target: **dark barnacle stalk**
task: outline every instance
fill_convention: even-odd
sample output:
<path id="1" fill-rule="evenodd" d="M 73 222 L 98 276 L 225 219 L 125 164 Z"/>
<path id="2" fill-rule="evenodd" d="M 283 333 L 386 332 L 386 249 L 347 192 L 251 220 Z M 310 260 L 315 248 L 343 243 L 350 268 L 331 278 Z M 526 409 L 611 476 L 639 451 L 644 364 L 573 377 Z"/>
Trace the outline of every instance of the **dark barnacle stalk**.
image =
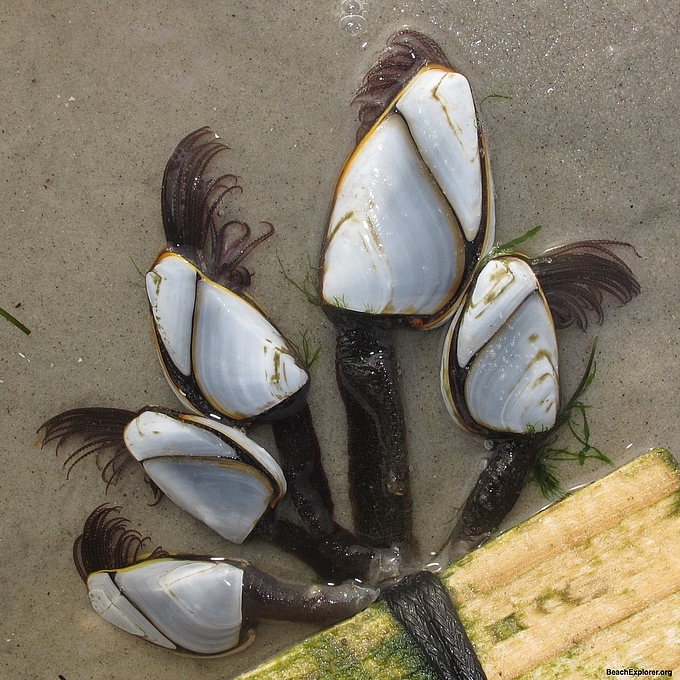
<path id="1" fill-rule="evenodd" d="M 322 576 L 339 579 L 357 577 L 374 584 L 397 576 L 400 568 L 400 553 L 389 545 L 383 546 L 371 543 L 364 535 L 358 537 L 335 521 L 333 517 L 333 504 L 327 478 L 321 462 L 321 455 L 309 409 L 305 408 L 284 419 L 274 420 L 271 424 L 285 477 L 288 482 L 290 495 L 304 523 L 311 542 L 320 556 L 334 566 L 332 572 L 321 572 Z M 271 537 L 276 538 L 285 529 L 280 521 L 275 521 Z M 282 539 L 277 543 L 286 545 Z"/>
<path id="2" fill-rule="evenodd" d="M 361 537 L 375 546 L 406 545 L 411 542 L 411 501 L 404 416 L 399 387 L 399 368 L 390 333 L 398 325 L 427 328 L 443 323 L 453 312 L 472 275 L 476 262 L 493 241 L 494 222 L 493 190 L 485 142 L 468 81 L 450 65 L 439 46 L 428 37 L 409 29 L 393 34 L 375 66 L 367 73 L 354 101 L 360 105 L 357 147 L 343 168 L 336 190 L 320 259 L 320 297 L 324 311 L 337 328 L 336 375 L 347 414 L 350 486 L 352 490 L 355 524 Z"/>
<path id="3" fill-rule="evenodd" d="M 363 587 L 351 582 L 335 586 L 302 584 L 283 582 L 246 561 L 227 557 L 170 553 L 159 547 L 148 554 L 142 552 L 148 539 L 129 527 L 129 521 L 118 514 L 120 508 L 103 505 L 93 511 L 86 521 L 83 532 L 74 543 L 74 562 L 87 587 L 92 606 L 103 618 L 120 628 L 159 646 L 192 656 L 211 657 L 229 654 L 242 649 L 253 641 L 258 620 L 265 619 L 303 621 L 327 625 L 351 616 L 371 604 L 379 594 L 376 589 Z"/>
<path id="4" fill-rule="evenodd" d="M 553 427 L 548 430 L 498 440 L 492 455 L 462 507 L 456 524 L 445 544 L 449 546 L 449 560 L 454 561 L 479 545 L 491 535 L 514 506 L 536 467 L 542 464 L 541 455 L 545 445 L 554 438 L 563 426 L 569 423 L 573 409 L 593 377 L 595 349 L 594 345 L 583 378 L 569 401 L 560 412 Z"/>
<path id="5" fill-rule="evenodd" d="M 362 539 L 373 545 L 388 547 L 394 545 L 404 548 L 412 542 L 411 529 L 411 503 L 405 425 L 399 386 L 399 367 L 389 328 L 378 323 L 355 323 L 336 323 L 336 377 L 347 415 L 349 480 L 351 490 L 356 529 Z"/>
<path id="6" fill-rule="evenodd" d="M 571 411 L 577 410 L 584 416 L 584 406 L 577 400 L 590 381 L 594 350 L 580 385 L 567 404 L 560 407 L 560 385 L 556 330 L 574 325 L 585 331 L 591 313 L 598 324 L 604 320 L 603 293 L 609 293 L 623 305 L 639 294 L 640 286 L 631 269 L 613 250 L 618 249 L 635 250 L 628 244 L 611 241 L 595 240 L 579 242 L 550 250 L 534 260 L 500 246 L 482 261 L 466 297 L 452 323 L 446 338 L 442 364 L 442 392 L 451 415 L 466 430 L 492 440 L 497 444 L 494 453 L 466 501 L 450 538 L 452 558 L 458 557 L 477 545 L 497 527 L 516 502 L 526 481 L 541 470 L 559 429 L 567 422 L 574 433 Z M 576 456 L 581 461 L 590 455 L 606 460 L 588 441 L 587 424 L 584 420 L 583 450 Z"/>
<path id="7" fill-rule="evenodd" d="M 381 597 L 386 603 L 390 611 L 404 627 L 409 635 L 436 672 L 436 677 L 445 680 L 486 680 L 486 675 L 466 632 L 448 592 L 438 577 L 429 571 L 420 571 L 407 576 L 399 583 L 382 593 Z"/>

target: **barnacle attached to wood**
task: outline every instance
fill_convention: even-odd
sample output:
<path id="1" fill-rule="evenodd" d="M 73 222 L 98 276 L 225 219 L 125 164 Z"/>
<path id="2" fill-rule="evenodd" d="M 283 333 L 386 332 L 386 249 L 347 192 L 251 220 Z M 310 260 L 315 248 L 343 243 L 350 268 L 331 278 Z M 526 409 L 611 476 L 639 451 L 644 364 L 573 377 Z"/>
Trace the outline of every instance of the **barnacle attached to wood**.
<path id="1" fill-rule="evenodd" d="M 465 504 L 453 536 L 454 550 L 465 551 L 490 534 L 514 505 L 542 446 L 568 419 L 572 407 L 587 382 L 592 363 L 592 355 L 580 387 L 566 405 L 561 404 L 558 350 L 556 330 L 574 324 L 585 330 L 590 314 L 600 324 L 603 319 L 603 293 L 610 293 L 623 305 L 639 294 L 640 286 L 631 269 L 616 253 L 615 249 L 633 249 L 629 244 L 610 241 L 583 241 L 550 250 L 534 260 L 520 253 L 503 253 L 487 259 L 476 274 L 464 301 L 454 317 L 446 337 L 441 368 L 442 393 L 450 414 L 463 429 L 493 440 L 498 446 Z"/>
<path id="2" fill-rule="evenodd" d="M 357 94 L 360 122 L 357 146 L 345 164 L 337 184 L 320 258 L 320 292 L 323 308 L 337 328 L 336 363 L 338 382 L 347 412 L 349 434 L 350 484 L 355 492 L 355 519 L 360 535 L 376 545 L 402 544 L 411 541 L 410 496 L 403 410 L 399 389 L 399 369 L 391 338 L 391 329 L 398 324 L 425 329 L 442 323 L 453 314 L 478 261 L 493 243 L 495 226 L 493 185 L 484 136 L 468 80 L 450 65 L 439 46 L 428 37 L 409 29 L 393 34 L 375 67 L 368 72 Z"/>
<path id="3" fill-rule="evenodd" d="M 305 524 L 290 518 L 290 512 L 274 512 L 288 487 L 286 476 L 277 462 L 268 452 L 239 429 L 213 419 L 163 408 L 148 406 L 136 412 L 117 409 L 97 408 L 74 409 L 55 416 L 42 426 L 43 445 L 56 442 L 58 452 L 63 449 L 71 452 L 66 460 L 70 469 L 85 458 L 93 456 L 106 474 L 109 485 L 128 463 L 136 461 L 142 468 L 157 498 L 165 494 L 178 506 L 233 543 L 241 543 L 251 536 L 269 540 L 308 563 L 322 578 L 335 581 L 355 578 L 374 583 L 397 576 L 400 566 L 399 552 L 389 549 L 376 549 L 358 543 L 352 533 L 335 524 L 326 532 L 311 533 Z"/>
<path id="4" fill-rule="evenodd" d="M 327 625 L 351 616 L 371 604 L 377 597 L 379 591 L 351 582 L 335 586 L 298 584 L 283 582 L 246 561 L 225 557 L 168 553 L 159 547 L 149 554 L 142 553 L 146 539 L 128 526 L 129 522 L 118 514 L 119 508 L 103 505 L 94 510 L 85 523 L 83 533 L 74 543 L 74 562 L 86 584 L 93 609 L 106 620 L 121 629 L 156 645 L 188 655 L 208 657 L 225 655 L 241 650 L 253 641 L 255 627 L 260 619 L 314 622 Z"/>

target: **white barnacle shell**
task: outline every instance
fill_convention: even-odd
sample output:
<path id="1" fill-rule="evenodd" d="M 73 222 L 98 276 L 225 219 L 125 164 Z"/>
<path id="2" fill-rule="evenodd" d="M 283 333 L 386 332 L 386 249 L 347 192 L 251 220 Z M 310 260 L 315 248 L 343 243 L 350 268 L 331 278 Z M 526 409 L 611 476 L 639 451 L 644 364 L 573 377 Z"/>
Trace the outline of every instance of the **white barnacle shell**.
<path id="1" fill-rule="evenodd" d="M 551 429 L 555 423 L 559 409 L 558 349 L 552 315 L 534 273 L 526 260 L 515 256 L 503 256 L 489 260 L 476 277 L 464 301 L 453 320 L 446 338 L 442 364 L 442 392 L 451 415 L 465 429 L 488 436 L 494 433 L 526 434 Z"/>
<path id="2" fill-rule="evenodd" d="M 471 275 L 475 262 L 493 243 L 495 224 L 492 181 L 483 134 L 478 124 L 474 102 L 468 81 L 459 73 L 440 66 L 425 66 L 406 86 L 349 157 L 338 183 L 321 258 L 321 296 L 325 305 L 355 312 L 408 317 L 413 325 L 434 326 L 449 318 Z"/>
<path id="3" fill-rule="evenodd" d="M 225 561 L 204 561 L 167 558 L 151 560 L 118 570 L 93 572 L 88 578 L 87 583 L 90 600 L 94 610 L 107 621 L 128 632 L 165 648 L 207 656 L 219 655 L 242 648 L 253 639 L 252 631 L 242 634 L 242 596 L 243 570 Z"/>
<path id="4" fill-rule="evenodd" d="M 124 432 L 125 446 L 143 466 L 150 479 L 177 505 L 232 542 L 242 543 L 268 508 L 274 506 L 286 492 L 286 483 L 282 470 L 269 453 L 239 430 L 205 417 L 189 415 L 174 415 L 152 410 L 145 410 L 128 424 Z"/>
<path id="5" fill-rule="evenodd" d="M 302 392 L 310 379 L 294 349 L 254 302 L 207 278 L 181 255 L 165 251 L 146 276 L 146 287 L 156 334 L 159 355 L 170 384 L 184 405 L 192 410 L 209 415 L 215 413 L 237 420 L 249 419 L 266 413 Z"/>

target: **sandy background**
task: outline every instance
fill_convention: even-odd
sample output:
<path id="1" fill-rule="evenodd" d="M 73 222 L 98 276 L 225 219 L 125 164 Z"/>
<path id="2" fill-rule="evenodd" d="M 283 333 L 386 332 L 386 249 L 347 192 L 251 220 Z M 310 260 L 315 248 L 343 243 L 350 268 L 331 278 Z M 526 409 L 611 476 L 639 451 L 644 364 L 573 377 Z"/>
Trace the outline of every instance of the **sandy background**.
<path id="1" fill-rule="evenodd" d="M 275 260 L 277 252 L 292 276 L 301 279 L 319 247 L 334 183 L 354 138 L 355 122 L 347 102 L 389 34 L 406 24 L 431 34 L 471 81 L 478 101 L 493 93 L 513 99 L 489 99 L 481 106 L 496 184 L 499 241 L 507 241 L 539 223 L 545 227 L 529 246 L 531 253 L 577 238 L 623 239 L 634 243 L 642 259 L 630 259 L 643 286 L 642 296 L 624 309 L 609 305 L 604 327 L 562 334 L 563 375 L 568 386 L 578 382 L 592 337 L 599 335 L 598 375 L 588 395 L 593 439 L 618 465 L 659 444 L 678 452 L 678 142 L 679 6 L 665 2 L 385 2 L 366 2 L 366 29 L 356 38 L 341 30 L 342 2 L 172 2 L 7 0 L 0 10 L 0 206 L 0 305 L 16 314 L 32 331 L 30 338 L 0 319 L 0 390 L 3 443 L 0 491 L 0 675 L 7 678 L 132 679 L 229 678 L 310 633 L 311 627 L 262 623 L 256 643 L 243 655 L 209 662 L 181 658 L 121 634 L 93 614 L 71 560 L 71 545 L 88 513 L 107 498 L 121 505 L 135 526 L 168 549 L 245 555 L 284 578 L 309 580 L 307 570 L 262 544 L 236 551 L 167 501 L 149 508 L 149 492 L 137 470 L 126 475 L 107 495 L 91 460 L 76 468 L 68 481 L 53 451 L 36 448 L 36 429 L 44 420 L 67 408 L 104 405 L 135 409 L 149 403 L 177 406 L 157 363 L 139 270 L 147 271 L 163 244 L 159 199 L 162 170 L 173 147 L 188 132 L 207 123 L 230 144 L 227 170 L 243 177 L 244 195 L 233 205 L 238 219 L 272 221 L 278 233 L 250 257 L 254 294 L 290 337 L 305 329 L 323 354 L 313 371 L 312 406 L 337 500 L 339 520 L 349 524 L 344 455 L 344 417 L 334 383 L 332 328 L 284 279 Z M 444 411 L 436 378 L 443 330 L 423 334 L 399 332 L 412 460 L 417 534 L 424 552 L 436 549 L 447 532 L 447 523 L 474 479 L 483 451 L 481 442 L 457 431 Z M 562 468 L 568 486 L 606 474 L 607 466 L 568 464 Z M 536 510 L 544 501 L 529 488 L 514 519 Z M 265 446 L 271 439 L 262 427 L 253 434 Z"/>

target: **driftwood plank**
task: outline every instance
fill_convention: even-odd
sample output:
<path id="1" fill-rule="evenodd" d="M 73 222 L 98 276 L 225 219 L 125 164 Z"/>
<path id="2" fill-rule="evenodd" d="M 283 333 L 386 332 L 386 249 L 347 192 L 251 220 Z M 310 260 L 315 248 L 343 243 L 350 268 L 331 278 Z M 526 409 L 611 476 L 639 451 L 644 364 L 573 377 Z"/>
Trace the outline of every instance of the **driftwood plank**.
<path id="1" fill-rule="evenodd" d="M 668 450 L 653 450 L 519 525 L 452 565 L 442 576 L 489 680 L 606 678 L 608 669 L 668 670 L 680 675 L 680 469 Z M 381 603 L 358 615 L 312 637 L 238 678 L 241 680 L 343 679 L 430 680 L 435 676 L 403 630 Z"/>

